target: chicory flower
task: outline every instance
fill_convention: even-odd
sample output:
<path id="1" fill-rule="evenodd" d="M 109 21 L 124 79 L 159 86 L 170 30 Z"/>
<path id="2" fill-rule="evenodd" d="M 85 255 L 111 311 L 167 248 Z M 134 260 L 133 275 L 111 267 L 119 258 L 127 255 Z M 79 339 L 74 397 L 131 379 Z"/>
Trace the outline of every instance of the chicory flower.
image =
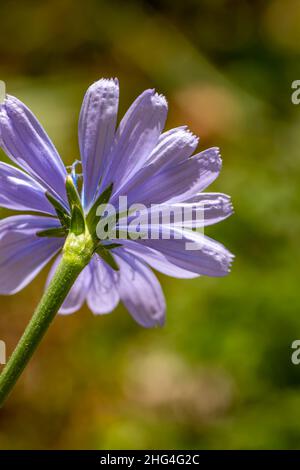
<path id="1" fill-rule="evenodd" d="M 167 115 L 167 100 L 153 90 L 146 90 L 134 102 L 117 127 L 119 88 L 117 79 L 101 79 L 89 87 L 84 98 L 79 120 L 79 144 L 81 159 L 81 172 L 77 161 L 73 166 L 70 176 L 53 144 L 36 118 L 26 106 L 16 98 L 8 95 L 0 107 L 0 146 L 19 168 L 0 162 L 0 206 L 14 210 L 32 213 L 12 216 L 0 221 L 0 294 L 14 294 L 29 284 L 48 262 L 57 255 L 49 274 L 51 279 L 59 262 L 66 237 L 75 224 L 85 224 L 98 201 L 106 194 L 108 202 L 116 205 L 119 195 L 127 195 L 128 204 L 143 203 L 147 208 L 152 204 L 183 205 L 201 203 L 204 211 L 203 225 L 217 223 L 233 213 L 230 198 L 222 193 L 202 193 L 218 176 L 221 166 L 220 150 L 212 148 L 194 155 L 199 140 L 184 126 L 163 132 Z M 165 302 L 161 287 L 151 268 L 173 277 L 192 278 L 200 275 L 223 276 L 229 272 L 233 256 L 224 246 L 201 234 L 201 249 L 194 251 L 185 250 L 186 241 L 198 239 L 197 233 L 183 230 L 181 239 L 159 237 L 155 239 L 113 240 L 111 244 L 98 242 L 90 261 L 79 275 L 60 310 L 64 314 L 73 313 L 86 302 L 94 314 L 110 313 L 121 300 L 137 322 L 145 327 L 163 325 L 165 317 Z"/>

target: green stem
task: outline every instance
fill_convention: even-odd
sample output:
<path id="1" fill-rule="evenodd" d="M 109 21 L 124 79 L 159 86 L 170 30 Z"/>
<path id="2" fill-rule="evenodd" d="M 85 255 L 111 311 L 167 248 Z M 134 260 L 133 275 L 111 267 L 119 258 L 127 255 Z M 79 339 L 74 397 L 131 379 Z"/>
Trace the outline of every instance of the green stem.
<path id="1" fill-rule="evenodd" d="M 50 283 L 32 317 L 25 331 L 0 376 L 0 407 L 2 405 L 18 379 L 40 342 L 66 297 L 79 274 L 85 266 L 87 261 L 77 256 L 70 256 L 65 253 Z"/>

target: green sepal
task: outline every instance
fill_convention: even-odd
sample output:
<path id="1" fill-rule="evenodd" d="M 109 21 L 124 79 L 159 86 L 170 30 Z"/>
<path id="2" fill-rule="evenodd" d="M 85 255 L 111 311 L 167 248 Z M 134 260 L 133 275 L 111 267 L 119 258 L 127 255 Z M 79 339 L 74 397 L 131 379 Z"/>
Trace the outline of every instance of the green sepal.
<path id="1" fill-rule="evenodd" d="M 109 250 L 120 247 L 123 245 L 120 243 L 111 243 L 103 245 L 102 246 L 107 250 Z"/>
<path id="2" fill-rule="evenodd" d="M 69 174 L 66 178 L 66 191 L 69 204 L 71 211 L 72 211 L 73 206 L 76 206 L 81 207 L 81 202 L 80 197 L 76 188 L 72 178 Z"/>
<path id="3" fill-rule="evenodd" d="M 97 210 L 99 206 L 103 204 L 107 204 L 109 202 L 112 192 L 113 188 L 113 184 L 110 184 L 101 194 L 96 200 L 94 203 L 87 216 L 87 224 L 90 228 L 91 232 L 94 233 L 98 221 L 96 217 L 97 215 Z"/>
<path id="4" fill-rule="evenodd" d="M 81 208 L 76 205 L 72 208 L 71 222 L 70 227 L 70 231 L 76 235 L 79 235 L 85 232 L 85 222 L 83 214 Z"/>
<path id="5" fill-rule="evenodd" d="M 65 228 L 62 227 L 58 228 L 52 228 L 40 231 L 39 231 L 35 234 L 39 237 L 59 238 L 66 237 L 67 233 L 67 231 Z"/>
<path id="6" fill-rule="evenodd" d="M 97 247 L 97 248 L 95 251 L 113 270 L 118 271 L 119 271 L 119 267 L 110 251 L 106 249 L 101 245 Z"/>
<path id="7" fill-rule="evenodd" d="M 66 191 L 69 204 L 71 210 L 71 214 L 70 231 L 76 235 L 79 235 L 85 232 L 85 222 L 84 215 L 79 194 L 71 176 L 69 174 L 66 178 Z"/>
<path id="8" fill-rule="evenodd" d="M 45 194 L 46 197 L 50 203 L 54 208 L 58 218 L 63 226 L 67 228 L 69 228 L 70 224 L 70 217 L 69 215 L 63 206 L 47 191 Z"/>

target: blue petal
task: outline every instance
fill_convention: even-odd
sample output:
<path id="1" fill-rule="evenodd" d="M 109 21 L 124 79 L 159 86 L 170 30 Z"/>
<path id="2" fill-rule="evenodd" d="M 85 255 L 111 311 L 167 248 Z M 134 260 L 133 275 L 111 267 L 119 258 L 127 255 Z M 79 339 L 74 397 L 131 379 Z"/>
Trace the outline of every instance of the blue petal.
<path id="1" fill-rule="evenodd" d="M 233 208 L 230 196 L 222 193 L 207 193 L 206 192 L 197 194 L 186 202 L 182 203 L 171 203 L 169 207 L 180 207 L 184 209 L 191 206 L 194 210 L 190 212 L 191 218 L 185 218 L 185 227 L 193 228 L 206 226 L 218 223 L 226 219 L 233 214 Z M 195 216 L 198 210 L 199 210 L 201 216 L 197 222 Z"/>
<path id="2" fill-rule="evenodd" d="M 118 255 L 114 255 L 120 268 L 119 287 L 120 298 L 136 322 L 147 328 L 165 324 L 165 310 L 166 309 L 164 296 L 160 285 L 156 277 L 150 269 L 143 263 L 133 256 L 123 250 L 119 250 Z"/>
<path id="3" fill-rule="evenodd" d="M 131 191 L 134 194 L 146 183 L 154 178 L 167 168 L 177 165 L 184 162 L 192 155 L 198 144 L 199 139 L 192 134 L 186 127 L 179 127 L 166 132 L 161 135 L 156 146 L 148 158 L 145 165 L 128 180 L 125 185 L 118 187 L 114 194 L 114 198 L 118 197 L 119 194 L 130 194 Z"/>
<path id="4" fill-rule="evenodd" d="M 204 193 L 197 194 L 187 202 L 167 202 L 160 204 L 153 204 L 152 206 L 139 211 L 140 217 L 149 224 L 162 223 L 179 228 L 192 229 L 204 227 L 220 222 L 233 214 L 233 208 L 230 196 L 220 193 Z M 135 217 L 134 213 L 127 220 L 128 225 Z M 123 226 L 123 221 L 121 218 L 120 222 Z"/>
<path id="5" fill-rule="evenodd" d="M 199 142 L 199 138 L 194 135 L 185 127 L 179 127 L 163 133 L 160 137 L 156 146 L 148 159 L 147 164 L 152 163 L 159 162 L 161 171 L 165 167 L 179 163 L 181 163 L 193 154 Z"/>
<path id="6" fill-rule="evenodd" d="M 143 166 L 157 143 L 162 130 L 165 124 L 167 113 L 167 103 L 164 97 L 155 93 L 154 90 L 145 90 L 135 101 L 129 109 L 122 120 L 116 134 L 115 141 L 110 157 L 110 165 L 104 177 L 102 188 L 114 181 L 116 189 Z"/>
<path id="7" fill-rule="evenodd" d="M 146 205 L 157 204 L 165 202 L 184 202 L 190 199 L 198 193 L 202 191 L 214 181 L 219 174 L 221 167 L 221 160 L 218 148 L 211 148 L 191 157 L 179 164 L 171 165 L 155 174 L 147 179 L 143 178 L 140 182 L 137 180 L 135 186 L 126 193 L 128 197 L 128 206 L 137 201 Z"/>
<path id="8" fill-rule="evenodd" d="M 20 101 L 16 98 L 8 95 L 0 108 L 0 145 L 10 158 L 31 175 L 45 188 L 62 201 L 66 201 L 65 184 L 66 170 L 61 159 L 52 143 L 44 130 L 30 110 Z"/>
<path id="9" fill-rule="evenodd" d="M 200 233 L 192 231 L 173 228 L 169 226 L 159 225 L 157 226 L 141 226 L 141 232 L 147 233 L 148 239 L 140 239 L 135 241 L 142 246 L 149 247 L 163 254 L 167 259 L 171 263 L 186 271 L 197 274 L 215 277 L 221 277 L 226 275 L 230 272 L 231 266 L 234 256 L 221 244 Z M 120 226 L 121 231 L 126 231 L 126 226 Z M 131 229 L 129 226 L 128 230 L 130 233 Z"/>
<path id="10" fill-rule="evenodd" d="M 114 271 L 100 259 L 98 255 L 94 255 L 90 263 L 91 274 L 92 276 L 90 287 L 88 292 L 87 301 L 89 307 L 94 314 L 106 314 L 111 312 L 119 304 L 119 294 L 117 286 L 118 274 Z"/>
<path id="11" fill-rule="evenodd" d="M 171 262 L 185 270 L 199 274 L 215 277 L 221 277 L 226 275 L 230 272 L 233 256 L 223 245 L 205 236 L 195 233 L 193 235 L 189 233 L 185 233 L 182 240 L 177 239 L 169 240 L 149 240 L 145 242 L 146 245 L 164 254 L 170 262 Z M 199 245 L 198 249 L 190 250 L 186 250 L 186 243 L 194 243 Z"/>
<path id="12" fill-rule="evenodd" d="M 42 212 L 55 215 L 54 209 L 45 196 L 45 189 L 30 176 L 18 169 L 10 165 L 0 162 L 0 185 L 1 189 L 0 194 L 0 207 L 23 211 L 25 210 Z"/>
<path id="13" fill-rule="evenodd" d="M 101 176 L 109 161 L 107 161 L 114 137 L 117 118 L 119 91 L 118 80 L 113 80 L 101 79 L 89 87 L 84 98 L 79 120 L 79 143 L 82 161 L 84 182 L 83 198 L 85 207 L 88 208 L 96 195 L 96 190 Z"/>
<path id="14" fill-rule="evenodd" d="M 150 266 L 156 270 L 166 275 L 176 278 L 188 279 L 198 277 L 198 274 L 181 268 L 172 262 L 162 253 L 141 243 L 130 240 L 123 240 L 122 243 L 126 252 L 128 252 L 137 257 L 141 260 L 145 262 Z M 112 251 L 118 253 L 119 249 L 117 249 Z"/>
<path id="15" fill-rule="evenodd" d="M 59 223 L 53 218 L 29 215 L 20 215 L 7 218 L 0 222 L 0 294 L 13 294 L 19 291 L 32 281 L 41 270 L 48 262 L 61 248 L 63 243 L 63 239 L 51 238 L 43 238 L 36 236 L 36 232 L 42 230 L 59 226 Z"/>

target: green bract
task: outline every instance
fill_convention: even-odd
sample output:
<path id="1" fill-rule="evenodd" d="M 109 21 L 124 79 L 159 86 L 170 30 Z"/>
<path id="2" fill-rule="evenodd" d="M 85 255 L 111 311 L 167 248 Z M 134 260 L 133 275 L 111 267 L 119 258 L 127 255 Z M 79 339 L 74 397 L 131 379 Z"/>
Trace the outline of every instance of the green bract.
<path id="1" fill-rule="evenodd" d="M 113 185 L 109 185 L 98 197 L 87 214 L 85 214 L 82 206 L 81 199 L 73 180 L 69 174 L 66 179 L 66 192 L 70 209 L 70 215 L 60 202 L 47 192 L 46 196 L 48 200 L 53 206 L 61 224 L 61 227 L 53 228 L 37 232 L 37 236 L 42 237 L 66 237 L 66 241 L 64 249 L 67 253 L 71 254 L 78 251 L 90 258 L 95 252 L 114 270 L 120 270 L 113 256 L 109 250 L 123 245 L 117 243 L 113 243 L 102 245 L 96 234 L 96 227 L 99 220 L 97 213 L 97 208 L 108 203 L 112 193 Z"/>

